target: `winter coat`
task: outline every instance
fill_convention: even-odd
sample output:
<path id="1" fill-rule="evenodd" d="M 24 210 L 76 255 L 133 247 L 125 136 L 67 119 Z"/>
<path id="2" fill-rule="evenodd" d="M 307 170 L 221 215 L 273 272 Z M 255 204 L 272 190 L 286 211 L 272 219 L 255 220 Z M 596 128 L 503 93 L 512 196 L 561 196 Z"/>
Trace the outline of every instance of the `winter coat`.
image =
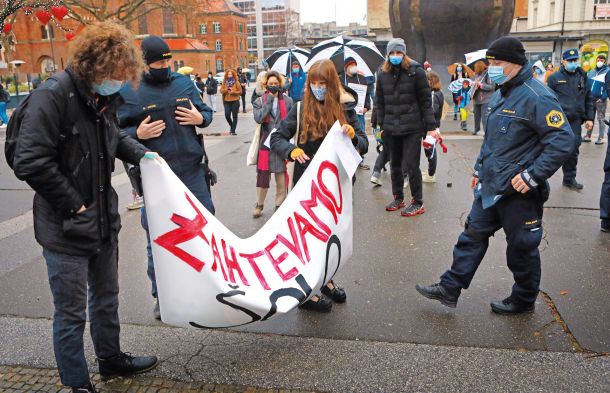
<path id="1" fill-rule="evenodd" d="M 350 84 L 358 84 L 367 86 L 367 90 L 365 99 L 364 106 L 367 110 L 371 110 L 371 98 L 373 94 L 374 90 L 374 82 L 367 78 L 362 75 L 358 74 L 358 73 L 350 77 L 347 73 L 343 73 L 345 74 L 340 76 L 342 81 L 347 87 Z"/>
<path id="2" fill-rule="evenodd" d="M 432 108 L 434 116 L 436 123 L 436 128 L 440 128 L 440 123 L 442 115 L 444 103 L 444 97 L 443 93 L 439 90 L 435 91 L 432 91 Z"/>
<path id="3" fill-rule="evenodd" d="M 520 172 L 524 180 L 529 182 L 530 188 L 542 187 L 548 189 L 546 182 L 563 164 L 569 156 L 574 144 L 574 138 L 569 124 L 556 96 L 539 81 L 532 78 L 531 66 L 524 66 L 518 75 L 506 83 L 496 92 L 489 103 L 489 114 L 483 143 L 475 165 L 475 175 L 480 179 L 480 188 L 475 189 L 475 197 L 481 198 L 484 209 L 492 206 L 503 197 L 516 193 L 510 181 Z"/>
<path id="4" fill-rule="evenodd" d="M 116 108 L 122 100 L 119 94 L 108 97 L 99 97 L 97 102 L 89 87 L 75 77 L 70 66 L 66 70 L 73 84 L 69 92 L 65 91 L 55 79 L 49 79 L 32 92 L 22 123 L 14 160 L 14 170 L 17 177 L 27 182 L 35 192 L 33 207 L 34 217 L 34 230 L 37 241 L 45 248 L 55 252 L 71 255 L 93 255 L 109 242 L 116 243 L 121 224 L 118 209 L 118 197 L 111 184 L 111 176 L 115 166 L 115 157 L 132 164 L 138 164 L 147 149 L 120 129 L 116 122 Z M 83 205 L 88 210 L 76 214 Z"/>
<path id="5" fill-rule="evenodd" d="M 320 138 L 316 140 L 309 140 L 304 143 L 298 141 L 296 146 L 290 142 L 297 132 L 297 103 L 295 103 L 289 113 L 285 120 L 281 122 L 279 131 L 271 134 L 271 149 L 276 152 L 285 159 L 292 160 L 290 154 L 297 146 L 302 149 L 312 160 L 322 143 L 324 138 Z M 357 93 L 348 87 L 344 87 L 341 97 L 341 101 L 344 106 L 345 116 L 347 121 L 354 129 L 356 134 L 352 141 L 353 145 L 362 156 L 368 151 L 368 138 L 360 123 L 355 110 L 357 99 Z M 311 161 L 311 160 L 302 165 L 295 160 L 294 177 L 295 184 L 304 172 Z M 303 119 L 303 115 L 307 109 L 303 104 L 300 104 L 300 126 L 302 127 Z M 299 129 L 299 135 L 303 129 Z"/>
<path id="6" fill-rule="evenodd" d="M 247 78 L 246 74 L 243 73 L 238 75 L 239 82 L 242 90 L 241 91 L 241 95 L 244 96 L 246 95 L 246 89 L 248 81 L 248 76 Z"/>
<path id="7" fill-rule="evenodd" d="M 597 100 L 606 101 L 608 98 L 608 96 L 604 82 L 594 81 L 593 78 L 601 75 L 605 75 L 609 70 L 608 66 L 604 65 L 602 68 L 598 69 L 597 68 L 590 70 L 588 74 L 589 82 L 591 86 L 591 93 L 594 99 Z"/>
<path id="8" fill-rule="evenodd" d="M 591 92 L 591 88 L 585 71 L 580 67 L 573 73 L 569 73 L 563 65 L 560 70 L 551 75 L 547 80 L 547 84 L 550 89 L 554 91 L 569 122 L 583 122 L 589 120 L 594 121 L 594 101 Z"/>
<path id="9" fill-rule="evenodd" d="M 238 79 L 236 78 L 235 84 L 232 87 L 230 92 L 226 80 L 221 85 L 220 91 L 223 97 L 223 102 L 232 102 L 239 101 L 241 97 L 242 93 L 242 89 Z"/>
<path id="10" fill-rule="evenodd" d="M 180 106 L 190 108 L 189 99 L 203 116 L 203 124 L 198 127 L 206 127 L 212 122 L 212 111 L 202 100 L 197 90 L 189 78 L 173 72 L 168 83 L 158 83 L 148 79 L 145 75 L 142 79 L 137 90 L 133 90 L 130 85 L 126 85 L 120 92 L 125 102 L 119 109 L 117 113 L 120 126 L 126 130 L 130 136 L 142 143 L 150 150 L 156 152 L 163 157 L 173 171 L 178 174 L 190 171 L 201 163 L 204 152 L 201 138 L 197 136 L 195 126 L 181 126 L 176 119 L 175 109 Z M 151 121 L 164 120 L 166 128 L 159 137 L 143 140 L 138 140 L 136 129 L 147 116 L 151 116 Z"/>
<path id="11" fill-rule="evenodd" d="M 213 77 L 211 78 L 206 79 L 205 83 L 205 87 L 206 93 L 210 95 L 214 95 L 217 94 L 218 90 L 218 83 Z"/>
<path id="12" fill-rule="evenodd" d="M 280 117 L 280 111 L 278 106 L 277 115 L 274 115 L 273 110 L 274 101 L 278 101 L 270 94 L 265 93 L 263 96 L 259 96 L 253 103 L 253 107 L 254 119 L 257 124 L 261 124 L 261 135 L 260 144 L 264 143 L 270 132 L 274 129 L 279 130 L 282 121 Z M 269 155 L 269 169 L 271 173 L 278 173 L 285 172 L 286 168 L 284 157 L 272 150 Z M 282 99 L 284 100 L 287 113 L 289 113 L 293 106 L 293 102 L 291 98 L 285 94 L 282 94 Z M 269 121 L 267 123 L 267 117 Z"/>
<path id="13" fill-rule="evenodd" d="M 474 105 L 486 104 L 490 101 L 493 94 L 495 90 L 496 86 L 490 79 L 487 70 L 482 74 L 475 74 L 475 79 L 472 95 Z M 481 82 L 483 87 L 478 87 L 477 82 Z"/>
<path id="14" fill-rule="evenodd" d="M 306 75 L 301 69 L 297 74 L 292 73 L 288 77 L 290 81 L 286 87 L 288 94 L 293 100 L 293 102 L 302 101 L 304 96 L 304 91 L 306 79 Z"/>
<path id="15" fill-rule="evenodd" d="M 424 69 L 415 61 L 407 71 L 401 67 L 393 66 L 390 72 L 380 70 L 375 94 L 377 107 L 377 119 L 383 130 L 393 136 L 401 136 L 418 133 L 423 134 L 427 131 L 434 130 L 436 123 L 432 110 L 431 97 L 431 92 Z"/>

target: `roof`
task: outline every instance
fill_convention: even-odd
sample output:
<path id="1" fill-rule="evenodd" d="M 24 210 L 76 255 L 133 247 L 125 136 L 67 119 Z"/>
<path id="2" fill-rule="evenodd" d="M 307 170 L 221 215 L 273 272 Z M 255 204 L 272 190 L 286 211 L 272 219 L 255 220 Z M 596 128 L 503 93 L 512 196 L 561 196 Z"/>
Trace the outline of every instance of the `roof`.
<path id="1" fill-rule="evenodd" d="M 172 51 L 212 51 L 207 45 L 196 39 L 190 38 L 174 38 L 162 37 L 167 43 Z M 141 40 L 138 40 L 138 45 L 141 45 Z"/>
<path id="2" fill-rule="evenodd" d="M 239 14 L 244 15 L 242 11 L 229 0 L 207 0 L 202 6 L 203 10 L 207 13 L 214 13 L 231 12 Z"/>

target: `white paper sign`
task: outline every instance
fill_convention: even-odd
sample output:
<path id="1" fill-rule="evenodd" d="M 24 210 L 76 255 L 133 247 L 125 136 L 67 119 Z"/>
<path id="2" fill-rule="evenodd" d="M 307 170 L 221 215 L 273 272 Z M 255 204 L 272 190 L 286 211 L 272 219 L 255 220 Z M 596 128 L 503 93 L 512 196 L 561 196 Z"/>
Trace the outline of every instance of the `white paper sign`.
<path id="1" fill-rule="evenodd" d="M 348 83 L 348 86 L 356 92 L 358 96 L 358 100 L 356 108 L 356 112 L 360 115 L 364 113 L 364 107 L 366 98 L 367 90 L 367 85 L 358 84 L 352 83 Z"/>
<path id="2" fill-rule="evenodd" d="M 141 164 L 147 216 L 150 230 L 162 321 L 168 324 L 183 327 L 227 327 L 248 324 L 288 312 L 320 290 L 351 257 L 353 245 L 352 177 L 361 158 L 337 122 L 329 132 L 308 168 L 280 208 L 258 232 L 250 238 L 240 239 L 209 213 L 167 166 L 154 160 L 143 159 Z"/>

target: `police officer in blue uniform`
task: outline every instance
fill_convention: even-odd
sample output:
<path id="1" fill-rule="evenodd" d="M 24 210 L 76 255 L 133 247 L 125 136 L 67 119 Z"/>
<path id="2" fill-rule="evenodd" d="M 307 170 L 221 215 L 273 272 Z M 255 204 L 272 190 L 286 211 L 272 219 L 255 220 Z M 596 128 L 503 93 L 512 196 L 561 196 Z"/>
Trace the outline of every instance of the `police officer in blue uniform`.
<path id="1" fill-rule="evenodd" d="M 453 253 L 453 265 L 441 277 L 440 282 L 429 286 L 417 284 L 416 288 L 419 293 L 428 298 L 437 300 L 448 307 L 455 307 L 462 289 L 468 288 L 479 265 L 486 253 L 490 237 L 501 228 L 505 231 L 507 242 L 507 264 L 513 274 L 515 282 L 510 296 L 503 300 L 491 302 L 493 312 L 504 314 L 533 313 L 541 276 L 541 265 L 538 247 L 542 238 L 542 225 L 543 204 L 548 198 L 549 188 L 547 180 L 560 168 L 571 152 L 574 139 L 565 115 L 556 97 L 540 82 L 532 77 L 531 66 L 527 61 L 524 48 L 520 41 L 512 37 L 502 37 L 492 43 L 487 52 L 490 65 L 488 72 L 492 81 L 500 86 L 489 103 L 485 137 L 476 163 L 472 185 L 474 189 L 474 201 L 464 230 L 459 237 Z"/>
<path id="2" fill-rule="evenodd" d="M 563 64 L 558 71 L 549 76 L 547 83 L 548 87 L 554 91 L 567 118 L 574 135 L 574 147 L 569 159 L 563 164 L 563 185 L 568 188 L 575 190 L 579 190 L 583 189 L 583 185 L 576 181 L 577 166 L 579 154 L 579 149 L 582 141 L 581 132 L 583 122 L 588 133 L 593 129 L 594 119 L 594 99 L 591 93 L 591 86 L 586 73 L 579 65 L 579 54 L 577 49 L 568 49 L 562 54 Z"/>
<path id="3" fill-rule="evenodd" d="M 170 61 L 172 56 L 169 46 L 160 36 L 149 36 L 143 40 L 141 45 L 147 65 L 140 84 L 135 92 L 130 86 L 124 87 L 120 92 L 124 102 L 117 112 L 119 123 L 129 134 L 151 150 L 157 151 L 183 183 L 210 212 L 214 213 L 214 207 L 206 180 L 209 170 L 207 166 L 203 140 L 196 132 L 196 127 L 207 127 L 212 121 L 213 112 L 202 100 L 198 90 L 189 77 L 171 72 Z M 143 207 L 141 218 L 143 227 L 147 234 L 148 275 L 152 284 L 152 296 L 157 299 L 157 288 L 146 213 Z M 160 308 L 156 299 L 153 311 L 155 318 L 160 319 Z"/>

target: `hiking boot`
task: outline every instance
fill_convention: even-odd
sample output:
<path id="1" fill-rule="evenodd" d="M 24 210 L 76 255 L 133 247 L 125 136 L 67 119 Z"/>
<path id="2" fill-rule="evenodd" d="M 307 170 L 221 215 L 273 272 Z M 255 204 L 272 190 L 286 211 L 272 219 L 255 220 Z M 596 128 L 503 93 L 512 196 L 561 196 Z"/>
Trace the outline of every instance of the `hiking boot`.
<path id="1" fill-rule="evenodd" d="M 254 205 L 256 206 L 255 207 L 253 211 L 253 218 L 258 218 L 262 216 L 264 205 L 259 205 L 258 203 Z"/>
<path id="2" fill-rule="evenodd" d="M 495 301 L 490 304 L 492 311 L 498 314 L 507 315 L 513 315 L 520 314 L 533 313 L 535 309 L 535 303 L 530 304 L 519 301 L 510 297 L 500 301 Z"/>
<path id="3" fill-rule="evenodd" d="M 394 199 L 391 203 L 386 206 L 386 211 L 395 211 L 400 209 L 406 206 L 406 205 L 403 199 Z"/>
<path id="4" fill-rule="evenodd" d="M 382 186 L 383 184 L 381 179 L 380 178 L 380 174 L 378 173 L 373 173 L 372 177 L 371 177 L 370 181 L 377 186 Z"/>
<path id="5" fill-rule="evenodd" d="M 158 299 L 155 299 L 153 310 L 153 315 L 156 320 L 161 320 L 160 307 Z"/>
<path id="6" fill-rule="evenodd" d="M 135 357 L 128 353 L 121 352 L 117 355 L 106 359 L 98 358 L 99 371 L 102 381 L 104 381 L 122 376 L 128 376 L 142 373 L 154 369 L 158 364 L 158 360 L 156 356 L 140 357 Z"/>
<path id="7" fill-rule="evenodd" d="M 90 382 L 85 386 L 77 388 L 72 387 L 72 393 L 97 393 L 95 386 L 91 383 Z"/>
<path id="8" fill-rule="evenodd" d="M 329 283 L 322 288 L 321 292 L 337 303 L 344 303 L 346 300 L 346 293 L 344 289 L 337 286 L 332 279 Z M 328 286 L 332 284 L 332 289 Z"/>
<path id="9" fill-rule="evenodd" d="M 423 203 L 420 203 L 413 201 L 410 204 L 401 211 L 401 216 L 406 217 L 410 217 L 418 215 L 425 213 L 425 209 L 423 205 Z"/>
<path id="10" fill-rule="evenodd" d="M 569 181 L 564 180 L 563 182 L 563 186 L 568 188 L 572 190 L 577 190 L 575 191 L 582 190 L 584 187 L 584 185 L 580 183 L 579 183 L 574 179 L 572 180 L 567 180 Z"/>
<path id="11" fill-rule="evenodd" d="M 451 290 L 439 283 L 428 286 L 421 284 L 416 284 L 416 290 L 423 296 L 430 299 L 437 300 L 446 306 L 452 308 L 456 308 L 457 302 L 460 295 L 460 291 Z"/>
<path id="12" fill-rule="evenodd" d="M 314 311 L 318 312 L 327 313 L 332 310 L 332 302 L 329 300 L 322 297 L 313 296 L 313 297 L 305 302 L 298 307 L 302 309 Z"/>

